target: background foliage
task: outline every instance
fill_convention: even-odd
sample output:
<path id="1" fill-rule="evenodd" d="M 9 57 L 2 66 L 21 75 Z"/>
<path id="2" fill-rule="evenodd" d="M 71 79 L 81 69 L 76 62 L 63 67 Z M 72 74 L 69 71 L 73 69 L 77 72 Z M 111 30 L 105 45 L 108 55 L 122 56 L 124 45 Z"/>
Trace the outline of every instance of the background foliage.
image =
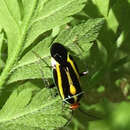
<path id="1" fill-rule="evenodd" d="M 0 129 L 3 130 L 24 130 L 28 129 L 33 130 L 39 130 L 46 129 L 48 130 L 62 128 L 60 129 L 89 130 L 130 130 L 130 106 L 129 102 L 130 98 L 129 94 L 130 84 L 130 56 L 129 33 L 130 23 L 129 19 L 130 15 L 130 0 L 104 0 L 106 1 L 98 0 L 21 0 L 0 0 L 0 79 Z M 54 89 L 45 88 L 53 82 L 51 69 L 47 65 L 47 63 L 50 67 L 50 54 L 49 50 L 51 45 L 54 42 L 59 42 L 68 48 L 75 59 L 79 69 L 81 72 L 87 69 L 89 72 L 86 77 L 81 78 L 81 83 L 82 89 L 86 92 L 81 101 L 80 110 L 76 110 L 71 123 L 65 127 L 64 126 L 67 121 L 71 117 L 71 113 L 67 106 L 65 106 L 63 111 L 62 105 L 62 101 L 57 93 L 57 89 L 53 88 Z M 46 63 L 34 54 L 33 51 L 37 53 Z M 42 79 L 44 76 L 44 83 Z"/>

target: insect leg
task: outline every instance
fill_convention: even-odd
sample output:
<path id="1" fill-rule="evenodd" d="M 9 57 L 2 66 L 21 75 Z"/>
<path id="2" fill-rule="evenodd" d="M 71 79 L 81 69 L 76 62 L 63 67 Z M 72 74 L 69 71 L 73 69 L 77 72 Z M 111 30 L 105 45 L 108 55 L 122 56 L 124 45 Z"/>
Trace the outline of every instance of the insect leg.
<path id="1" fill-rule="evenodd" d="M 40 64 L 39 62 L 39 64 L 39 68 L 42 78 L 44 84 L 47 89 L 49 85 L 50 87 L 50 85 L 47 79 L 44 78 L 44 72 L 42 70 L 42 66 Z M 32 51 L 35 56 L 41 60 L 38 61 L 41 62 L 41 61 L 44 62 L 47 66 L 47 67 L 51 68 L 50 67 L 47 62 L 43 59 L 34 51 Z"/>
<path id="2" fill-rule="evenodd" d="M 71 123 L 73 115 L 73 110 L 71 110 L 71 116 L 69 120 L 68 120 L 64 126 L 65 127 L 69 125 Z"/>
<path id="3" fill-rule="evenodd" d="M 80 77 L 84 76 L 88 74 L 88 71 L 83 71 L 85 72 L 81 72 L 80 75 L 79 73 Z"/>
<path id="4" fill-rule="evenodd" d="M 89 117 L 93 118 L 94 119 L 101 120 L 103 118 L 95 116 L 87 112 L 86 112 L 80 108 L 79 107 L 79 111 L 88 116 Z"/>

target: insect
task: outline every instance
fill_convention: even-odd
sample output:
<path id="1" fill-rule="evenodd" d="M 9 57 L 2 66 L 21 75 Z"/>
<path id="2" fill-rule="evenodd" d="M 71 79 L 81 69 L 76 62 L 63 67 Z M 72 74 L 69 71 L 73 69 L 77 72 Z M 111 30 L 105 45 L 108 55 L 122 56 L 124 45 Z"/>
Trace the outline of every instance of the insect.
<path id="1" fill-rule="evenodd" d="M 58 43 L 53 43 L 50 49 L 51 57 L 51 62 L 53 73 L 53 77 L 55 85 L 51 85 L 51 86 L 55 86 L 56 85 L 58 89 L 60 95 L 62 99 L 65 104 L 69 104 L 70 106 L 71 111 L 72 109 L 72 114 L 70 119 L 65 125 L 65 126 L 68 125 L 72 118 L 73 114 L 73 110 L 79 108 L 80 104 L 79 102 L 84 92 L 82 90 L 80 86 L 80 77 L 86 75 L 88 71 L 80 73 L 79 72 L 78 68 L 73 58 L 67 50 L 62 44 Z"/>
<path id="2" fill-rule="evenodd" d="M 54 81 L 59 91 L 60 95 L 63 100 L 64 103 L 70 104 L 70 109 L 73 110 L 77 109 L 79 106 L 80 105 L 79 102 L 84 92 L 81 90 L 80 83 L 80 76 L 82 76 L 86 74 L 88 72 L 84 73 L 79 73 L 79 71 L 75 62 L 70 54 L 64 46 L 58 43 L 54 43 L 51 47 L 50 51 L 51 55 L 51 62 L 53 70 L 53 73 Z"/>

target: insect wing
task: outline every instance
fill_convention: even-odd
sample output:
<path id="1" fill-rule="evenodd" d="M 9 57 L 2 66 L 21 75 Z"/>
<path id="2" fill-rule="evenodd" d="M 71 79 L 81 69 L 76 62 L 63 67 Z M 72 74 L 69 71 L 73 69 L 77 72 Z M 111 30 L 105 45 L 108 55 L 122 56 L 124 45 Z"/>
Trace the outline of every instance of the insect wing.
<path id="1" fill-rule="evenodd" d="M 52 61 L 53 73 L 54 81 L 56 85 L 57 86 L 61 97 L 62 97 L 63 101 L 68 102 L 66 103 L 72 104 L 76 103 L 80 100 L 82 91 L 80 87 L 80 78 L 78 69 L 75 62 L 74 61 L 72 57 L 68 52 L 62 45 L 58 43 L 54 43 L 51 48 L 51 54 L 52 58 L 51 63 Z"/>

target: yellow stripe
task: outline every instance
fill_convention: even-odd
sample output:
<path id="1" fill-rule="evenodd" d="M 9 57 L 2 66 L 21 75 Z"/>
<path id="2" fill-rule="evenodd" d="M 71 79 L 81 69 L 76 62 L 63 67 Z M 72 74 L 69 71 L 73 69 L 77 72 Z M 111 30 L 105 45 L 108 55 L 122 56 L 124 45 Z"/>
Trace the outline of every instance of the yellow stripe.
<path id="1" fill-rule="evenodd" d="M 76 104 L 77 100 L 77 96 L 72 97 L 74 98 L 74 101 Z"/>
<path id="2" fill-rule="evenodd" d="M 64 95 L 62 85 L 62 81 L 60 69 L 60 64 L 57 63 L 56 66 L 57 75 L 58 79 L 58 85 L 60 94 L 63 99 L 65 98 Z"/>
<path id="3" fill-rule="evenodd" d="M 76 89 L 74 85 L 73 86 L 73 82 L 70 75 L 68 68 L 67 67 L 67 71 L 66 72 L 69 83 L 70 89 L 70 93 L 73 95 L 77 94 L 76 93 Z"/>
<path id="4" fill-rule="evenodd" d="M 66 72 L 69 83 L 69 85 L 73 84 L 71 77 L 68 71 L 68 69 Z"/>
<path id="5" fill-rule="evenodd" d="M 70 59 L 69 54 L 68 52 L 67 59 L 67 60 L 71 65 L 78 79 L 79 81 L 80 79 L 80 77 L 76 68 L 72 60 Z"/>

